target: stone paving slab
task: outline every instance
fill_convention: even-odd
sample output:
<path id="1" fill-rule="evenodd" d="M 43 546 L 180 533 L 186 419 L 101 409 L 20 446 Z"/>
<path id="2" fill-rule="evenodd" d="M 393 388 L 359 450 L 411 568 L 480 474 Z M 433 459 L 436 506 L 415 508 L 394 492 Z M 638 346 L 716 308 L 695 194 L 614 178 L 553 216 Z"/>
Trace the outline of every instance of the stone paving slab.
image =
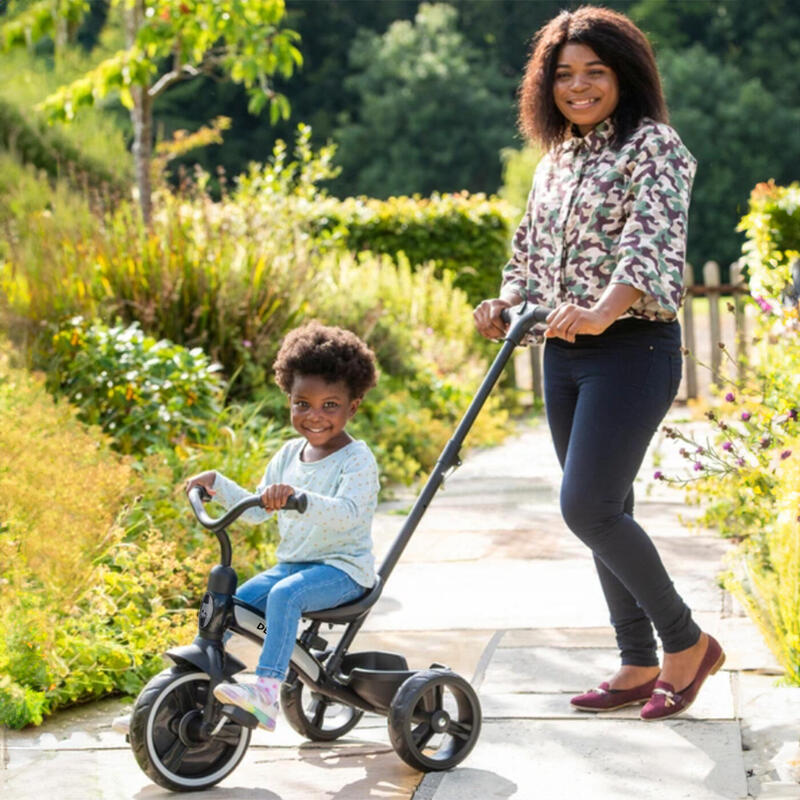
<path id="1" fill-rule="evenodd" d="M 233 774 L 216 787 L 196 795 L 206 800 L 308 800 L 312 798 L 388 798 L 408 800 L 422 777 L 398 759 L 387 743 L 382 747 L 360 745 L 349 747 L 338 744 L 333 748 L 321 749 L 316 747 L 268 748 L 251 747 Z M 127 748 L 114 750 L 43 751 L 17 769 L 4 770 L 1 787 L 3 797 L 15 800 L 40 800 L 48 795 L 59 800 L 149 800 L 153 798 L 175 798 L 179 796 L 152 783 L 141 771 Z"/>
<path id="2" fill-rule="evenodd" d="M 559 559 L 557 568 L 546 560 L 504 561 L 492 560 L 436 563 L 399 564 L 389 581 L 382 596 L 366 620 L 364 630 L 441 629 L 472 628 L 488 629 L 570 627 L 602 627 L 608 625 L 608 613 L 591 558 Z M 712 576 L 684 575 L 675 578 L 681 594 L 694 610 L 720 613 L 721 608 L 721 590 L 714 584 Z"/>
<path id="3" fill-rule="evenodd" d="M 600 677 L 615 673 L 618 666 L 618 655 L 615 649 L 586 648 L 519 647 L 511 649 L 497 649 L 488 666 L 480 690 L 487 700 L 499 695 L 505 697 L 515 693 L 530 693 L 549 696 L 549 700 L 527 700 L 530 707 L 552 707 L 553 697 L 558 693 L 566 692 L 574 694 L 586 691 L 600 682 Z M 713 719 L 733 719 L 734 705 L 729 673 L 721 669 L 717 674 L 708 678 L 691 712 L 691 717 Z M 572 716 L 569 706 L 565 705 L 562 713 Z"/>
<path id="4" fill-rule="evenodd" d="M 464 767 L 440 776 L 425 776 L 414 800 L 487 800 L 491 798 L 570 800 L 580 797 L 601 800 L 641 797 L 651 800 L 723 800 L 739 800 L 747 796 L 738 725 L 734 722 L 714 722 L 676 721 L 649 725 L 638 721 L 602 719 L 587 725 L 572 721 L 510 720 L 485 722 L 479 742 Z"/>
<path id="5" fill-rule="evenodd" d="M 531 719 L 572 719 L 578 721 L 596 721 L 607 718 L 638 719 L 641 706 L 633 706 L 613 712 L 605 712 L 601 715 L 589 712 L 582 712 L 572 708 L 569 702 L 570 696 L 590 688 L 590 684 L 565 692 L 516 692 L 500 693 L 481 691 L 481 702 L 484 714 L 487 718 L 498 719 L 526 718 Z M 685 714 L 680 715 L 682 720 L 733 720 L 735 716 L 730 673 L 721 672 L 707 680 L 696 701 Z"/>

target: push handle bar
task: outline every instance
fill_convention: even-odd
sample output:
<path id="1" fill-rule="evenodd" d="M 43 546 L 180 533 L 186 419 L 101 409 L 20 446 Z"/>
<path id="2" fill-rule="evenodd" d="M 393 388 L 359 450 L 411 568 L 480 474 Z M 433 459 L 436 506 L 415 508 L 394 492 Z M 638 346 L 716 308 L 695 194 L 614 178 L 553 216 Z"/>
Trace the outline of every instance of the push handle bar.
<path id="1" fill-rule="evenodd" d="M 210 517 L 205 510 L 203 503 L 210 500 L 211 496 L 203 486 L 195 485 L 189 491 L 188 495 L 191 506 L 199 522 L 205 527 L 214 532 L 224 529 L 246 511 L 255 507 L 261 507 L 261 499 L 259 495 L 252 495 L 243 499 L 233 506 L 222 516 L 215 519 Z M 309 500 L 304 493 L 289 496 L 282 510 L 294 510 L 304 514 Z"/>
<path id="2" fill-rule="evenodd" d="M 505 308 L 501 310 L 501 319 L 510 326 L 506 338 L 518 346 L 524 337 L 536 323 L 544 323 L 553 309 L 540 305 L 530 304 L 526 301 L 518 305 Z"/>

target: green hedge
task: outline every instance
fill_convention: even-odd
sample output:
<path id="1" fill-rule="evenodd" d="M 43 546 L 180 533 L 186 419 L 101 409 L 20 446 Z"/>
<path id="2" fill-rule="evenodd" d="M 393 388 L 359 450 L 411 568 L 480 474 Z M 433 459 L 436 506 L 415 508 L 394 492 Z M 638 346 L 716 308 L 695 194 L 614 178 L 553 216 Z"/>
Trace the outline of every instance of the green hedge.
<path id="1" fill-rule="evenodd" d="M 433 261 L 438 276 L 445 270 L 453 271 L 455 286 L 465 291 L 471 304 L 496 295 L 499 288 L 501 269 L 509 257 L 514 212 L 511 206 L 499 198 L 463 192 L 458 194 L 434 194 L 430 197 L 394 197 L 384 200 L 361 197 L 337 201 L 330 199 L 320 205 L 320 214 L 311 220 L 315 234 L 338 232 L 345 249 L 355 252 L 368 251 L 396 258 L 402 252 L 414 267 Z"/>

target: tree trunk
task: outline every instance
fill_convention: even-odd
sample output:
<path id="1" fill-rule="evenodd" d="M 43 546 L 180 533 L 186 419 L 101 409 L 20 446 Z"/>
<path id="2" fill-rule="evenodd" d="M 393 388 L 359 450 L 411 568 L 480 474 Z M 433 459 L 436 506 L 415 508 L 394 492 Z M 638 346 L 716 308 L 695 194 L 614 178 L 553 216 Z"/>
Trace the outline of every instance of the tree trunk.
<path id="1" fill-rule="evenodd" d="M 134 131 L 133 154 L 140 207 L 145 224 L 149 226 L 151 219 L 152 204 L 151 195 L 152 191 L 150 165 L 152 153 L 152 100 L 148 93 L 147 87 L 131 86 L 133 105 L 130 113 Z M 126 37 L 128 47 L 132 47 L 144 17 L 144 0 L 136 0 L 126 11 Z"/>
<path id="2" fill-rule="evenodd" d="M 151 195 L 152 190 L 151 183 L 152 129 L 152 102 L 145 87 L 132 87 L 132 93 L 134 104 L 131 113 L 134 130 L 134 140 L 132 150 L 134 158 L 136 181 L 138 190 L 140 207 L 145 224 L 149 226 L 151 219 L 152 206 Z"/>

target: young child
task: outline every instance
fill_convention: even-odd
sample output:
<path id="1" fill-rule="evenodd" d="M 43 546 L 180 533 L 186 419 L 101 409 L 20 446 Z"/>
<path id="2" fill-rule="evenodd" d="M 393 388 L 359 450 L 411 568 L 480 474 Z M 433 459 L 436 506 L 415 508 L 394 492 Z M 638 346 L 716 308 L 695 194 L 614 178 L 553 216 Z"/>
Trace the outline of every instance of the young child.
<path id="1" fill-rule="evenodd" d="M 217 700 L 243 708 L 257 717 L 261 727 L 274 731 L 277 714 L 280 683 L 285 680 L 300 618 L 304 612 L 326 609 L 355 600 L 374 585 L 375 575 L 370 530 L 379 488 L 378 469 L 372 453 L 364 443 L 353 439 L 345 429 L 367 391 L 376 384 L 375 356 L 363 341 L 349 331 L 312 322 L 287 334 L 274 365 L 276 381 L 289 398 L 292 425 L 301 436 L 287 442 L 269 462 L 258 488 L 264 510 L 255 507 L 241 516 L 251 523 L 261 522 L 277 511 L 280 537 L 276 566 L 246 581 L 237 591 L 237 597 L 265 613 L 267 633 L 257 667 L 255 682 L 221 683 L 213 690 Z M 250 493 L 215 470 L 190 477 L 185 489 L 200 484 L 228 508 Z M 305 513 L 281 510 L 291 494 L 305 493 L 309 501 Z"/>

